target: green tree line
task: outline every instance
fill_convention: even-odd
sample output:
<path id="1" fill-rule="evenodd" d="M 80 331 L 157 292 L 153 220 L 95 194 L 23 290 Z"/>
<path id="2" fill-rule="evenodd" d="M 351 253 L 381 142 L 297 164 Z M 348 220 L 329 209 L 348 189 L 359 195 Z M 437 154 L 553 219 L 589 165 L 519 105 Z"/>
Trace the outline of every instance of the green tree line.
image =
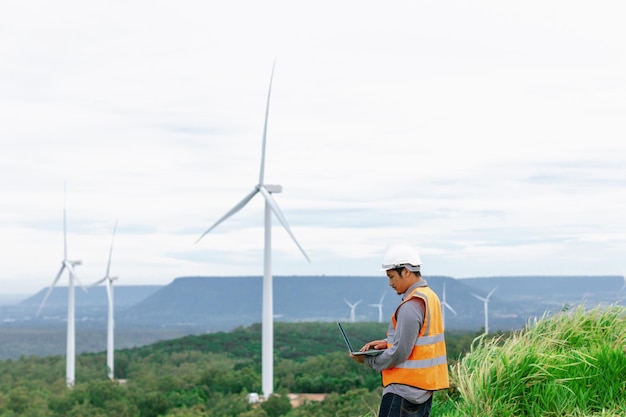
<path id="1" fill-rule="evenodd" d="M 65 386 L 65 358 L 61 356 L 38 357 L 32 356 L 0 362 L 0 417 L 87 416 L 153 417 L 162 416 L 237 416 L 362 415 L 375 408 L 379 400 L 380 377 L 378 373 L 357 364 L 347 354 L 347 350 L 335 323 L 275 323 L 275 368 L 274 375 L 276 395 L 259 405 L 249 404 L 247 393 L 261 391 L 261 324 L 237 328 L 231 331 L 185 337 L 163 341 L 137 348 L 116 350 L 115 355 L 115 381 L 107 379 L 106 352 L 77 355 L 76 365 L 76 386 L 71 390 Z M 386 323 L 348 323 L 347 327 L 355 346 L 385 334 Z M 449 357 L 458 357 L 468 350 L 476 334 L 459 332 L 448 336 Z M 309 402 L 299 408 L 292 408 L 286 393 L 319 393 L 328 394 L 324 403 Z"/>

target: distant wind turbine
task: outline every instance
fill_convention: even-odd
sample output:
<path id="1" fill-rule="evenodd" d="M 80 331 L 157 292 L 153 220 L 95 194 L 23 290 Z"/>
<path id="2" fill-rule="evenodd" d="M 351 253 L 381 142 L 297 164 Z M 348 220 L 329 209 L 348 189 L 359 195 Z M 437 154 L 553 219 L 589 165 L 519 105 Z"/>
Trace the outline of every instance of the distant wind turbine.
<path id="1" fill-rule="evenodd" d="M 471 294 L 475 297 L 484 302 L 484 306 L 485 334 L 488 334 L 488 305 L 490 297 L 495 291 L 498 288 L 496 287 L 486 296 L 488 297 L 481 297 L 473 293 Z"/>
<path id="2" fill-rule="evenodd" d="M 624 281 L 624 283 L 619 292 L 620 294 L 625 288 L 626 290 L 626 273 L 625 275 L 623 268 L 622 271 L 622 277 Z"/>
<path id="3" fill-rule="evenodd" d="M 456 311 L 447 303 L 446 298 L 446 285 L 444 281 L 443 285 L 442 302 L 441 301 L 442 309 L 442 319 L 445 330 L 445 312 L 446 308 L 450 310 L 455 316 L 457 315 Z"/>
<path id="4" fill-rule="evenodd" d="M 105 282 L 106 286 L 108 305 L 107 336 L 107 361 L 108 375 L 110 379 L 114 379 L 114 298 L 113 281 L 117 279 L 117 277 L 110 277 L 110 268 L 113 245 L 117 226 L 117 220 L 116 220 L 113 231 L 105 276 L 101 279 L 90 286 L 95 286 Z"/>
<path id="5" fill-rule="evenodd" d="M 263 394 L 267 399 L 273 392 L 273 286 L 271 270 L 271 242 L 272 212 L 276 216 L 282 225 L 306 259 L 310 262 L 309 258 L 294 236 L 281 210 L 271 195 L 282 191 L 282 186 L 265 184 L 264 180 L 265 156 L 270 98 L 275 64 L 273 64 L 267 99 L 264 124 L 259 182 L 249 194 L 209 228 L 197 239 L 196 243 L 217 226 L 240 210 L 259 192 L 265 200 L 265 222 L 264 226 L 265 232 L 264 261 L 262 323 L 262 386 Z"/>
<path id="6" fill-rule="evenodd" d="M 383 306 L 383 300 L 386 294 L 386 290 L 382 295 L 378 303 L 376 304 L 369 304 L 369 306 L 378 308 L 378 322 L 382 322 L 383 320 L 382 308 Z"/>
<path id="7" fill-rule="evenodd" d="M 61 267 L 51 285 L 45 295 L 39 307 L 36 315 L 39 316 L 49 296 L 65 270 L 67 270 L 69 279 L 68 288 L 68 306 L 67 329 L 66 356 L 66 383 L 67 387 L 72 388 L 75 383 L 75 280 L 79 283 L 85 292 L 86 291 L 80 282 L 76 273 L 74 267 L 83 263 L 79 260 L 68 260 L 67 253 L 67 237 L 66 214 L 66 204 L 65 202 L 66 188 L 64 184 L 63 230 L 64 242 L 64 256 Z"/>
<path id="8" fill-rule="evenodd" d="M 356 303 L 352 304 L 348 301 L 344 299 L 344 300 L 350 307 L 351 308 L 350 319 L 351 322 L 355 322 L 356 321 L 355 310 L 356 306 L 363 301 L 361 300 L 357 301 Z"/>

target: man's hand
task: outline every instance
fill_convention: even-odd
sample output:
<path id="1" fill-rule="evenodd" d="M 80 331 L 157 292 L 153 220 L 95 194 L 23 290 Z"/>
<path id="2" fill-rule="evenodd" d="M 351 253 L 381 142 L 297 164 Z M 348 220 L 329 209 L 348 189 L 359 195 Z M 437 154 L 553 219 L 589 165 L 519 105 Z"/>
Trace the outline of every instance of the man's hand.
<path id="1" fill-rule="evenodd" d="M 387 344 L 386 340 L 375 340 L 365 344 L 360 350 L 362 352 L 367 351 L 372 349 L 381 350 L 387 348 Z M 349 356 L 359 363 L 364 363 L 365 355 L 354 355 L 351 352 Z"/>
<path id="2" fill-rule="evenodd" d="M 365 344 L 360 350 L 361 352 L 373 349 L 381 350 L 387 348 L 387 342 L 384 340 L 375 340 Z"/>

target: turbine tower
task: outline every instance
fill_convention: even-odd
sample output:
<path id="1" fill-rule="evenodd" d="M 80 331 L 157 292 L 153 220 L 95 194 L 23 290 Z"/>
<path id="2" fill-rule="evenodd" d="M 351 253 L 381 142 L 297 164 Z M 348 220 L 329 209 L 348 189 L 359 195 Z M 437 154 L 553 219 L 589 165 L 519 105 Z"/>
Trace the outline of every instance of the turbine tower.
<path id="1" fill-rule="evenodd" d="M 110 268 L 113 245 L 117 226 L 117 220 L 116 220 L 113 231 L 105 276 L 101 279 L 90 286 L 95 286 L 105 282 L 106 286 L 108 305 L 107 336 L 107 361 L 108 375 L 110 379 L 114 379 L 114 298 L 113 281 L 119 278 L 117 277 L 110 277 Z"/>
<path id="2" fill-rule="evenodd" d="M 488 305 L 490 297 L 495 291 L 498 288 L 496 287 L 486 296 L 488 297 L 481 297 L 473 293 L 472 294 L 473 296 L 482 301 L 483 301 L 484 305 L 485 334 L 488 334 Z"/>
<path id="3" fill-rule="evenodd" d="M 40 315 L 41 311 L 47 300 L 64 271 L 68 270 L 68 305 L 66 353 L 66 384 L 68 388 L 72 388 L 75 383 L 75 281 L 79 283 L 85 292 L 86 291 L 80 282 L 76 273 L 74 267 L 83 263 L 79 260 L 69 260 L 67 256 L 67 235 L 65 198 L 66 190 L 64 185 L 63 229 L 64 243 L 64 257 L 62 261 L 61 267 L 39 306 L 36 316 Z"/>
<path id="4" fill-rule="evenodd" d="M 622 271 L 622 277 L 624 281 L 624 283 L 620 290 L 619 290 L 618 294 L 621 293 L 625 288 L 626 290 L 626 273 L 625 275 L 623 268 Z"/>
<path id="5" fill-rule="evenodd" d="M 456 311 L 447 303 L 446 298 L 446 285 L 444 281 L 443 285 L 442 302 L 441 300 L 442 310 L 442 319 L 445 330 L 445 312 L 446 308 L 450 310 L 455 316 L 457 315 Z"/>
<path id="6" fill-rule="evenodd" d="M 351 311 L 350 316 L 350 320 L 351 322 L 355 322 L 356 321 L 355 310 L 356 307 L 362 300 L 357 301 L 356 303 L 352 304 L 348 301 L 344 299 L 344 300 L 349 307 L 350 305 Z"/>
<path id="7" fill-rule="evenodd" d="M 236 205 L 209 228 L 197 239 L 196 243 L 217 226 L 240 210 L 259 192 L 265 200 L 264 227 L 264 262 L 262 314 L 262 386 L 263 394 L 267 399 L 273 392 L 273 283 L 271 271 L 271 241 L 272 213 L 276 216 L 289 235 L 306 259 L 310 262 L 309 257 L 300 245 L 291 231 L 284 215 L 271 195 L 282 191 L 282 186 L 265 184 L 264 178 L 268 115 L 275 62 L 271 74 L 267 99 L 263 132 L 262 149 L 259 181 L 252 191 L 247 195 Z"/>
<path id="8" fill-rule="evenodd" d="M 378 321 L 379 323 L 383 321 L 382 309 L 383 305 L 383 300 L 386 294 L 386 290 L 382 295 L 378 303 L 376 304 L 369 304 L 369 306 L 378 308 Z"/>

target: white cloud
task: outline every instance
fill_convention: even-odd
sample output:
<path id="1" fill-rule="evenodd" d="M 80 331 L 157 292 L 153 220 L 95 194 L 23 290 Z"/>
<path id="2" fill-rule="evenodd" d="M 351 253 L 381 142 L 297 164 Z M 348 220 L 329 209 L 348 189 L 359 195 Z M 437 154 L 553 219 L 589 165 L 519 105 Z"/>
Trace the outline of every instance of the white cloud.
<path id="1" fill-rule="evenodd" d="M 261 275 L 263 203 L 260 196 L 196 245 L 199 235 L 252 190 L 258 179 L 265 102 L 273 58 L 277 58 L 269 117 L 265 180 L 285 187 L 276 197 L 295 235 L 312 259 L 310 265 L 274 220 L 274 271 L 278 274 L 376 274 L 382 252 L 393 242 L 407 241 L 421 248 L 427 273 L 466 276 L 544 273 L 617 274 L 624 260 L 626 225 L 620 213 L 626 199 L 624 123 L 626 86 L 622 3 L 610 0 L 590 7 L 586 2 L 530 1 L 518 4 L 483 0 L 476 2 L 318 2 L 305 5 L 282 1 L 256 2 L 108 2 L 105 6 L 67 0 L 59 2 L 4 2 L 0 8 L 0 190 L 3 199 L 0 226 L 6 254 L 0 264 L 6 292 L 33 292 L 49 284 L 62 257 L 63 183 L 67 184 L 68 243 L 71 256 L 82 258 L 81 274 L 93 280 L 103 275 L 113 221 L 120 220 L 112 268 L 123 284 L 166 283 L 181 275 Z"/>

